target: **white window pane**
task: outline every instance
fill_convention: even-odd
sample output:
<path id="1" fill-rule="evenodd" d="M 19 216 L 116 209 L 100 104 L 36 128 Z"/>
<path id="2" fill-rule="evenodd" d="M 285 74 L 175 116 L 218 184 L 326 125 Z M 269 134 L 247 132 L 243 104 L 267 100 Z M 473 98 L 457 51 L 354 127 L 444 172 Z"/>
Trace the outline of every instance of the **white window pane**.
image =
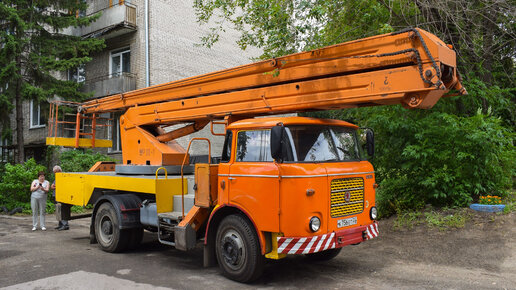
<path id="1" fill-rule="evenodd" d="M 111 72 L 113 76 L 118 76 L 118 75 L 121 71 L 121 59 L 120 61 L 121 56 L 119 55 L 112 57 L 112 72 Z"/>
<path id="2" fill-rule="evenodd" d="M 129 51 L 122 54 L 122 71 L 125 72 L 130 72 L 130 51 Z"/>

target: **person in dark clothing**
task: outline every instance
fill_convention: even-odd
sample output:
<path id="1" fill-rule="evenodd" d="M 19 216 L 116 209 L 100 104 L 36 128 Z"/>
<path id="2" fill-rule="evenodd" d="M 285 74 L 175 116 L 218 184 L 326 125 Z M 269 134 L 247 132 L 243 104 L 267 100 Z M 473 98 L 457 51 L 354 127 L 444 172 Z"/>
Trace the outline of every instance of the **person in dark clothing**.
<path id="1" fill-rule="evenodd" d="M 67 220 L 60 220 L 58 216 L 56 214 L 56 216 L 58 220 L 58 226 L 54 228 L 58 230 L 60 231 L 63 230 L 69 230 L 69 225 Z M 54 174 L 62 172 L 62 170 L 60 166 L 56 165 L 53 169 Z M 54 181 L 52 185 L 51 186 L 52 191 L 53 189 L 53 194 L 54 200 L 55 202 L 55 191 L 56 187 L 55 178 Z M 63 204 L 56 202 L 56 213 L 58 210 L 58 208 L 61 208 Z"/>

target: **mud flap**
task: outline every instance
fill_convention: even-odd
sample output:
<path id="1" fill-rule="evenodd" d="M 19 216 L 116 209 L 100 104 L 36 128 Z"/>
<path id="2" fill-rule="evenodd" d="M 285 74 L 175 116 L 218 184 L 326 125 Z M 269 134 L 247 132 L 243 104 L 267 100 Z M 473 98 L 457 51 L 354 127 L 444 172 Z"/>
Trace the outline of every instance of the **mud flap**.
<path id="1" fill-rule="evenodd" d="M 209 243 L 211 244 L 204 244 L 203 253 L 203 267 L 207 268 L 208 267 L 212 267 L 217 265 L 217 262 L 215 253 L 215 249 L 213 243 Z"/>

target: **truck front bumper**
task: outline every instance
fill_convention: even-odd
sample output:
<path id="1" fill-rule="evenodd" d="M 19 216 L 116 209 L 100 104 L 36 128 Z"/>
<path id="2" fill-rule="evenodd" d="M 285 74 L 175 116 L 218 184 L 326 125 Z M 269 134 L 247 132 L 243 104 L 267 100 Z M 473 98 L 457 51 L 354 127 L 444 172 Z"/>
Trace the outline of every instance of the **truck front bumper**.
<path id="1" fill-rule="evenodd" d="M 372 239 L 378 236 L 379 233 L 378 228 L 378 222 L 374 222 L 371 224 L 337 231 L 322 235 L 307 237 L 277 237 L 277 254 L 308 254 L 341 247 L 352 244 L 356 244 L 366 240 Z"/>

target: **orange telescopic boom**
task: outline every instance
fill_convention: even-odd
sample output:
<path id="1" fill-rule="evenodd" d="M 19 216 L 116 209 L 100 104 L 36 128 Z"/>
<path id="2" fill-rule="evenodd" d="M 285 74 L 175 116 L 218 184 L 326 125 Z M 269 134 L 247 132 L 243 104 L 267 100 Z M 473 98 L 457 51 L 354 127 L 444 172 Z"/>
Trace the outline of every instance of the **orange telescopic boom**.
<path id="1" fill-rule="evenodd" d="M 181 164 L 185 151 L 176 144 L 169 146 L 164 143 L 200 130 L 211 121 L 228 119 L 227 123 L 241 118 L 272 114 L 396 104 L 401 104 L 408 108 L 430 108 L 451 89 L 466 93 L 458 78 L 455 52 L 435 36 L 421 29 L 408 29 L 400 32 L 381 35 L 335 45 L 311 51 L 294 54 L 194 77 L 88 101 L 79 105 L 79 115 L 94 114 L 119 110 L 127 110 L 121 119 L 123 154 L 124 163 L 162 165 Z M 166 134 L 163 127 L 181 123 L 194 123 Z M 132 153 L 140 150 L 153 151 L 152 156 L 139 157 Z M 80 135 L 76 134 L 76 148 L 79 143 Z"/>

